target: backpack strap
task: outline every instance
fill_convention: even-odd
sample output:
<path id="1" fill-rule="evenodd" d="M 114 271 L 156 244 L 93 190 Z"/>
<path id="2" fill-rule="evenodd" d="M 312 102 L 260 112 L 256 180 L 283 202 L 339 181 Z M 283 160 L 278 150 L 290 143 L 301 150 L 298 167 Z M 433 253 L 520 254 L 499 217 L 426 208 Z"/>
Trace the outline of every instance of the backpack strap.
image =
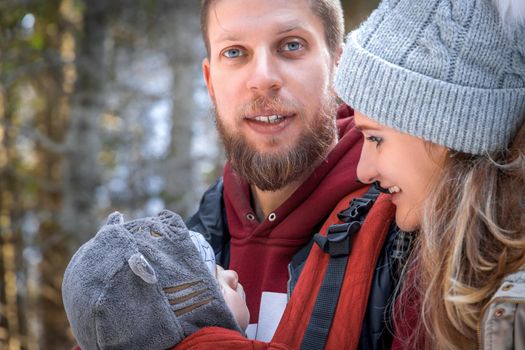
<path id="1" fill-rule="evenodd" d="M 319 349 L 323 349 L 325 346 L 341 290 L 352 245 L 352 237 L 358 233 L 365 219 L 368 212 L 381 192 L 376 187 L 371 186 L 367 192 L 361 197 L 353 199 L 350 203 L 350 207 L 339 212 L 337 216 L 344 223 L 329 226 L 326 237 L 318 233 L 314 237 L 314 242 L 326 253 L 330 255 L 330 260 L 313 309 L 301 346 L 301 350 Z"/>
<path id="2" fill-rule="evenodd" d="M 395 209 L 388 196 L 381 194 L 377 199 L 367 215 L 359 234 L 352 236 L 352 252 L 349 257 L 345 276 L 343 280 L 339 297 L 325 346 L 328 349 L 357 349 L 367 308 L 370 290 L 378 259 L 381 253 L 395 213 Z M 305 334 L 331 257 L 320 248 L 316 243 L 313 246 L 274 335 L 272 341 L 278 343 L 285 344 L 293 349 L 300 349 Z M 338 216 L 340 212 L 349 208 L 349 204 L 352 199 L 363 196 L 368 188 L 361 188 L 347 195 L 339 201 L 321 229 L 321 234 L 327 234 L 329 225 L 342 223 Z"/>

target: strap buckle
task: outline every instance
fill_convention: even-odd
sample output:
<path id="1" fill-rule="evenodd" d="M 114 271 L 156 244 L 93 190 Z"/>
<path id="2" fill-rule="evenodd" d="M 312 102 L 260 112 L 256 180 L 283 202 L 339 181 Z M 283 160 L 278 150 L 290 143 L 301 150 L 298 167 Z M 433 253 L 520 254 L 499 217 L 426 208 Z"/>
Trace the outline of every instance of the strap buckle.
<path id="1" fill-rule="evenodd" d="M 314 234 L 314 242 L 319 245 L 321 249 L 332 257 L 339 257 L 348 256 L 351 251 L 351 236 L 359 231 L 361 224 L 355 220 L 354 222 L 342 224 L 336 224 L 329 226 L 327 236 L 323 236 L 319 234 Z"/>
<path id="2" fill-rule="evenodd" d="M 365 198 L 354 198 L 350 203 L 350 207 L 342 211 L 337 214 L 339 219 L 344 222 L 359 221 L 362 216 L 366 215 L 374 203 L 374 200 Z"/>

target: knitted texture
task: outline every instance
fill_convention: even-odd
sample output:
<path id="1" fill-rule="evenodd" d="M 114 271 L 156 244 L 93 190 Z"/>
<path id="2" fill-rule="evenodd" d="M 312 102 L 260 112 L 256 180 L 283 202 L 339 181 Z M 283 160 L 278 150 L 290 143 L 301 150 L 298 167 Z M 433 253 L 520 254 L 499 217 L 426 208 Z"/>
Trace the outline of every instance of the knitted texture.
<path id="1" fill-rule="evenodd" d="M 125 223 L 120 213 L 113 213 L 95 237 L 83 245 L 74 255 L 65 272 L 62 288 L 64 306 L 75 337 L 83 350 L 100 349 L 167 349 L 175 345 L 185 337 L 206 326 L 219 326 L 239 330 L 237 323 L 225 303 L 216 281 L 202 260 L 182 220 L 178 215 L 164 210 L 158 216 L 135 220 Z"/>
<path id="2" fill-rule="evenodd" d="M 335 80 L 336 91 L 345 102 L 356 110 L 384 125 L 461 152 L 476 154 L 505 149 L 524 119 L 525 111 L 525 28 L 519 25 L 510 30 L 503 25 L 495 7 L 490 0 L 385 0 L 359 28 L 348 35 L 346 44 Z"/>

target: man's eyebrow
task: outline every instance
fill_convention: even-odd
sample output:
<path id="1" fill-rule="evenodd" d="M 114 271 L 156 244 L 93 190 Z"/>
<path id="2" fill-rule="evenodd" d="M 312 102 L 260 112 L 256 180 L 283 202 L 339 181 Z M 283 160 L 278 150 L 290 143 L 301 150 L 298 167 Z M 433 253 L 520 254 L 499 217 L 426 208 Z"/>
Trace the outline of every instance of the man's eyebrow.
<path id="1" fill-rule="evenodd" d="M 302 25 L 299 21 L 292 21 L 281 26 L 275 33 L 276 36 L 288 33 L 297 30 L 304 31 L 308 31 L 308 29 Z M 225 28 L 222 28 L 224 32 L 217 36 L 216 41 L 221 42 L 225 42 L 229 41 L 234 42 L 242 40 L 242 34 L 241 34 L 226 30 Z"/>
<path id="2" fill-rule="evenodd" d="M 232 33 L 226 33 L 223 35 L 219 35 L 217 39 L 216 40 L 220 42 L 229 41 L 239 41 L 240 39 L 240 37 Z"/>
<path id="3" fill-rule="evenodd" d="M 284 26 L 276 32 L 276 35 L 280 35 L 288 33 L 295 30 L 306 30 L 302 25 L 301 27 L 300 23 L 292 23 L 285 26 Z M 217 41 L 237 41 L 242 40 L 240 36 L 230 32 L 226 32 L 218 36 Z"/>
<path id="4" fill-rule="evenodd" d="M 298 22 L 293 22 L 287 24 L 281 29 L 277 32 L 278 35 L 287 33 L 297 29 L 298 30 L 307 30 Z"/>

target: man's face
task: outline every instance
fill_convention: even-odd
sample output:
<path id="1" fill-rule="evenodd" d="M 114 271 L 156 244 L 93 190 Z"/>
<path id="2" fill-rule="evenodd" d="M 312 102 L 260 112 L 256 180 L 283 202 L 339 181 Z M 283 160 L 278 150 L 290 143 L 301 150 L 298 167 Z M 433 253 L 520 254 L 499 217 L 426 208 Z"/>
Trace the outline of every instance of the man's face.
<path id="1" fill-rule="evenodd" d="M 336 134 L 334 120 L 335 115 L 334 100 L 331 88 L 331 78 L 335 63 L 336 53 L 331 53 L 326 44 L 323 24 L 310 8 L 309 2 L 305 0 L 219 0 L 211 7 L 208 19 L 208 32 L 211 56 L 203 61 L 203 69 L 209 93 L 216 107 L 218 128 L 233 166 L 247 181 L 264 190 L 276 190 L 301 177 L 324 157 L 335 141 Z"/>

